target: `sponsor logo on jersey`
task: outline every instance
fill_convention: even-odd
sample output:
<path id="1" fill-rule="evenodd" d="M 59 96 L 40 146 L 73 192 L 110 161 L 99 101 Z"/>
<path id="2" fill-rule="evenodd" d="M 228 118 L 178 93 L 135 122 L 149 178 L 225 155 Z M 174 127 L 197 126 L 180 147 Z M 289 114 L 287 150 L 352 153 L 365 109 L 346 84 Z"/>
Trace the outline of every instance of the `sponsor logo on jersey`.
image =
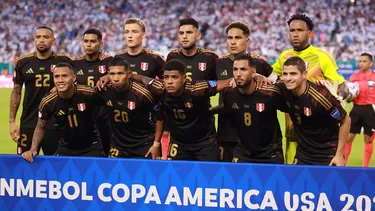
<path id="1" fill-rule="evenodd" d="M 235 103 L 232 105 L 232 108 L 237 109 L 239 109 L 238 105 Z"/>
<path id="2" fill-rule="evenodd" d="M 259 112 L 263 112 L 265 109 L 265 104 L 263 103 L 257 103 L 256 106 L 256 110 Z"/>
<path id="3" fill-rule="evenodd" d="M 57 116 L 61 116 L 66 114 L 61 110 L 58 110 L 60 111 L 57 113 Z"/>
<path id="4" fill-rule="evenodd" d="M 106 72 L 106 66 L 104 65 L 102 65 L 98 67 L 100 73 L 103 74 Z"/>
<path id="5" fill-rule="evenodd" d="M 86 107 L 85 103 L 81 103 L 77 104 L 77 107 L 79 111 L 83 111 L 87 108 Z"/>
<path id="6" fill-rule="evenodd" d="M 77 72 L 77 75 L 84 75 L 82 68 L 81 70 Z"/>
<path id="7" fill-rule="evenodd" d="M 222 72 L 221 73 L 222 76 L 227 76 L 228 74 L 226 69 Z"/>
<path id="8" fill-rule="evenodd" d="M 27 74 L 34 73 L 32 68 L 29 68 L 26 72 Z"/>
<path id="9" fill-rule="evenodd" d="M 148 69 L 149 64 L 145 62 L 141 62 L 141 70 L 145 71 L 149 70 Z"/>
<path id="10" fill-rule="evenodd" d="M 135 106 L 135 102 L 132 101 L 128 101 L 128 109 L 132 110 L 135 109 L 136 104 Z"/>
<path id="11" fill-rule="evenodd" d="M 304 114 L 307 116 L 311 116 L 312 114 L 312 112 L 310 108 L 306 107 L 304 107 Z"/>
<path id="12" fill-rule="evenodd" d="M 206 69 L 206 63 L 199 63 L 199 65 L 198 69 L 201 71 L 205 71 Z"/>

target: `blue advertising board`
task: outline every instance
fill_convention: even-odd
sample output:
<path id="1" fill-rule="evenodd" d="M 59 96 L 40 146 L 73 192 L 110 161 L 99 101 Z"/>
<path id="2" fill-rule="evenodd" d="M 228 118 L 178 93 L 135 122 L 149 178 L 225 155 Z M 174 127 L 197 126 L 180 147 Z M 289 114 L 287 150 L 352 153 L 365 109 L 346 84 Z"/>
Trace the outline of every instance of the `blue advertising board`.
<path id="1" fill-rule="evenodd" d="M 375 210 L 375 169 L 363 168 L 311 166 L 246 164 L 228 163 L 164 161 L 124 159 L 56 157 L 40 156 L 36 158 L 34 163 L 30 164 L 17 155 L 0 155 L 0 210 L 107 210 L 155 210 L 159 211 L 210 210 Z"/>

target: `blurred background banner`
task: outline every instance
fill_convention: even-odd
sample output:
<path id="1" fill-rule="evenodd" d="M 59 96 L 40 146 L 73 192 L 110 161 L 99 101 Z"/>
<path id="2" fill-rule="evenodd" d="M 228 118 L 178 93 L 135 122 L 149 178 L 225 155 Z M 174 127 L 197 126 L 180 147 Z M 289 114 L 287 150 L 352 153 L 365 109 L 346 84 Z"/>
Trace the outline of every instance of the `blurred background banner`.
<path id="1" fill-rule="evenodd" d="M 42 156 L 36 158 L 34 164 L 29 164 L 19 156 L 13 155 L 0 155 L 0 204 L 1 210 L 154 210 L 180 210 L 300 210 L 304 209 L 317 210 L 375 210 L 375 169 L 361 168 L 320 167 L 316 166 L 270 165 L 194 162 L 138 160 L 127 159 L 52 157 Z"/>

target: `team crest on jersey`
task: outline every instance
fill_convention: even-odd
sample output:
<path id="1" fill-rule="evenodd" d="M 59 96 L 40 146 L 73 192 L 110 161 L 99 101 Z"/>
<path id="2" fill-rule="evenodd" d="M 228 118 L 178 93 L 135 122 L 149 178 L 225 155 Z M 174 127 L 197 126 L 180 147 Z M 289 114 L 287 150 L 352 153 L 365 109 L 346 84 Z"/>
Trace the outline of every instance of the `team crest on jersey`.
<path id="1" fill-rule="evenodd" d="M 307 116 L 311 116 L 312 114 L 312 112 L 310 108 L 306 107 L 304 107 L 304 114 Z"/>
<path id="2" fill-rule="evenodd" d="M 128 109 L 132 110 L 135 109 L 135 102 L 131 101 L 128 101 Z"/>
<path id="3" fill-rule="evenodd" d="M 185 102 L 185 107 L 188 108 L 192 108 L 193 106 L 192 102 Z"/>
<path id="4" fill-rule="evenodd" d="M 77 104 L 77 107 L 79 111 L 83 112 L 86 108 L 86 107 L 85 103 L 81 103 Z"/>
<path id="5" fill-rule="evenodd" d="M 259 112 L 263 112 L 265 110 L 265 106 L 264 103 L 257 103 L 256 106 L 256 110 Z"/>
<path id="6" fill-rule="evenodd" d="M 310 67 L 310 63 L 309 62 L 305 62 L 306 70 Z"/>
<path id="7" fill-rule="evenodd" d="M 102 65 L 98 67 L 100 73 L 103 74 L 106 72 L 106 66 L 104 65 Z"/>
<path id="8" fill-rule="evenodd" d="M 201 71 L 205 71 L 206 69 L 206 63 L 199 63 L 199 65 L 198 69 Z"/>
<path id="9" fill-rule="evenodd" d="M 54 72 L 54 70 L 56 66 L 57 65 L 51 65 L 50 67 L 50 71 L 53 72 Z"/>
<path id="10" fill-rule="evenodd" d="M 148 70 L 148 66 L 149 64 L 145 62 L 141 62 L 141 70 L 145 71 Z"/>

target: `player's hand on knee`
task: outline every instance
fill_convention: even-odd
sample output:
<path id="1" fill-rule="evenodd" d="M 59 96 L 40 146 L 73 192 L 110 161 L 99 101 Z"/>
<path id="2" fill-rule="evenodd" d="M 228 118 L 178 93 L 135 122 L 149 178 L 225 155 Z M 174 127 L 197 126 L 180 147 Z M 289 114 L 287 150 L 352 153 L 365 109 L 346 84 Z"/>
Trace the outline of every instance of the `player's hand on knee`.
<path id="1" fill-rule="evenodd" d="M 345 166 L 345 160 L 343 156 L 337 156 L 333 157 L 333 158 L 330 163 L 329 166 Z"/>
<path id="2" fill-rule="evenodd" d="M 10 125 L 10 134 L 14 142 L 18 143 L 18 141 L 20 137 L 19 129 L 16 123 L 15 122 L 11 122 Z"/>
<path id="3" fill-rule="evenodd" d="M 23 159 L 31 163 L 33 162 L 33 156 L 34 158 L 37 154 L 37 151 L 33 150 L 28 150 L 30 151 L 27 151 L 23 153 L 22 154 Z"/>

